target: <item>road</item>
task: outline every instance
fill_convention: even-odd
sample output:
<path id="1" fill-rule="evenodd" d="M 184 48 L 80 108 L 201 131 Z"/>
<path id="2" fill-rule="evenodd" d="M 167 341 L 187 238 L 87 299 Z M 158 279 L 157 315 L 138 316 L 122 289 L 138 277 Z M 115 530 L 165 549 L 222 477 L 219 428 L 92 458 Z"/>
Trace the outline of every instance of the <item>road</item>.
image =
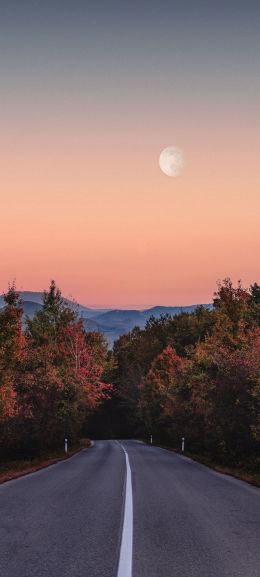
<path id="1" fill-rule="evenodd" d="M 260 577 L 260 490 L 232 478 L 217 473 L 199 464 L 168 451 L 145 445 L 137 441 L 96 441 L 93 447 L 67 460 L 37 472 L 0 485 L 0 576 L 6 577 L 129 577 L 130 570 L 132 577 Z M 131 506 L 133 506 L 133 525 Z"/>

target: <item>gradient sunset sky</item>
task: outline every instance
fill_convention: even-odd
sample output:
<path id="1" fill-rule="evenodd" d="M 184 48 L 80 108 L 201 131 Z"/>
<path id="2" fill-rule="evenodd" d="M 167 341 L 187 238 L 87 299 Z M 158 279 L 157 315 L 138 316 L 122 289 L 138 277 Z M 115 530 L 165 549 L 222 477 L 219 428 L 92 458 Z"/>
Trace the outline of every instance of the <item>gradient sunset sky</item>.
<path id="1" fill-rule="evenodd" d="M 90 306 L 145 307 L 155 304 L 180 305 L 211 301 L 217 280 L 229 276 L 235 281 L 241 278 L 245 286 L 259 279 L 260 231 L 260 3 L 255 1 L 121 0 L 0 0 L 0 196 L 1 200 L 0 251 L 0 292 L 15 278 L 18 290 L 43 290 L 54 277 L 64 294 Z M 178 178 L 167 177 L 159 170 L 158 159 L 161 149 L 174 144 L 185 152 L 185 168 Z"/>

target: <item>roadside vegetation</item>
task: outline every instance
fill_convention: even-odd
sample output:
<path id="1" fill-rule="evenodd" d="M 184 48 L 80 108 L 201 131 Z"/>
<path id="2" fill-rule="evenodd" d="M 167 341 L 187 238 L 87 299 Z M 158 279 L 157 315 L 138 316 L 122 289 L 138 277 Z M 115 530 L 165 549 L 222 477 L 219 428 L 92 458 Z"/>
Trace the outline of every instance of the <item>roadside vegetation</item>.
<path id="1" fill-rule="evenodd" d="M 136 328 L 116 341 L 113 350 L 109 351 L 101 333 L 86 333 L 78 316 L 64 300 L 54 281 L 44 294 L 43 307 L 24 323 L 22 305 L 14 286 L 10 286 L 5 298 L 6 306 L 0 310 L 0 447 L 2 464 L 0 478 L 12 460 L 14 470 L 23 468 L 22 460 L 29 461 L 29 469 L 35 459 L 50 460 L 63 456 L 65 438 L 69 439 L 69 449 L 79 449 L 80 437 L 105 438 L 139 438 L 149 440 L 152 434 L 154 443 L 180 450 L 182 437 L 185 437 L 185 453 L 209 465 L 259 484 L 260 480 L 260 286 L 256 283 L 246 290 L 240 283 L 235 287 L 230 279 L 225 279 L 217 288 L 211 310 L 200 306 L 192 313 L 183 312 L 174 317 L 162 316 L 159 320 L 151 317 L 144 329 Z"/>
<path id="2" fill-rule="evenodd" d="M 152 433 L 154 441 L 177 449 L 181 449 L 181 439 L 185 436 L 185 450 L 208 463 L 239 471 L 256 479 L 260 471 L 260 286 L 256 283 L 248 289 L 243 288 L 240 283 L 234 287 L 230 279 L 224 279 L 214 295 L 214 305 L 212 311 L 199 306 L 193 314 L 183 313 L 175 317 L 151 318 L 143 330 L 136 328 L 127 335 L 122 336 L 115 344 L 111 359 L 110 379 L 115 385 L 115 395 L 93 420 L 93 428 L 97 434 L 104 424 L 109 429 L 108 434 L 149 439 Z"/>
<path id="3" fill-rule="evenodd" d="M 14 286 L 11 286 L 5 296 L 5 307 L 0 310 L 0 441 L 1 461 L 39 458 L 64 447 L 64 439 L 68 438 L 69 448 L 77 446 L 90 415 L 98 405 L 110 396 L 112 387 L 103 381 L 107 360 L 107 347 L 102 335 L 95 333 L 86 333 L 76 312 L 66 304 L 53 281 L 49 289 L 44 293 L 43 308 L 35 313 L 34 317 L 23 322 L 23 308 Z"/>
<path id="4" fill-rule="evenodd" d="M 36 457 L 19 458 L 15 460 L 9 460 L 0 462 L 0 483 L 8 481 L 32 472 L 38 471 L 38 470 L 67 459 L 82 450 L 90 447 L 91 443 L 89 439 L 80 439 L 80 441 L 69 447 L 66 455 L 64 452 L 64 448 L 50 451 Z"/>

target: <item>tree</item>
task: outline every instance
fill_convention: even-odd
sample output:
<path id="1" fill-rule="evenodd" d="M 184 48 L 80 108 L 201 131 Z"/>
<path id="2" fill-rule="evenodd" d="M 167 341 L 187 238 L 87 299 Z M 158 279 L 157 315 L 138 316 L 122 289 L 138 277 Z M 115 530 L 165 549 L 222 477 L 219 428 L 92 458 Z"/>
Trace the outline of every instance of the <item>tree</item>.
<path id="1" fill-rule="evenodd" d="M 37 311 L 32 320 L 27 318 L 27 331 L 28 351 L 25 375 L 26 384 L 25 394 L 21 393 L 23 408 L 23 414 L 27 416 L 24 429 L 28 431 L 26 443 L 33 439 L 36 447 L 60 446 L 64 438 L 69 436 L 71 443 L 78 438 L 83 423 L 89 412 L 96 408 L 98 404 L 108 396 L 111 390 L 111 386 L 102 382 L 102 375 L 106 357 L 106 352 L 99 339 L 92 334 L 91 339 L 84 331 L 82 320 L 77 317 L 76 311 L 71 309 L 64 300 L 54 281 L 52 281 L 49 290 L 44 292 L 43 305 L 42 310 Z"/>
<path id="2" fill-rule="evenodd" d="M 214 294 L 214 306 L 217 312 L 222 314 L 228 318 L 231 324 L 230 328 L 234 337 L 239 330 L 241 323 L 245 323 L 250 297 L 249 292 L 242 287 L 241 281 L 238 281 L 237 287 L 234 287 L 230 278 L 225 278 L 222 283 L 218 282 L 218 290 Z"/>
<path id="3" fill-rule="evenodd" d="M 5 305 L 0 312 L 0 421 L 7 423 L 16 413 L 17 409 L 16 396 L 16 377 L 20 367 L 21 362 L 23 358 L 25 347 L 25 339 L 22 330 L 22 319 L 23 311 L 20 299 L 14 284 L 9 286 L 8 292 L 4 296 Z"/>
<path id="4" fill-rule="evenodd" d="M 175 351 L 171 346 L 167 346 L 162 353 L 155 358 L 148 373 L 142 380 L 140 384 L 140 397 L 139 406 L 141 414 L 144 420 L 147 432 L 153 432 L 158 438 L 163 438 L 163 429 L 171 429 L 171 434 L 180 432 L 180 430 L 182 435 L 184 431 L 185 417 L 184 419 L 185 408 L 182 401 L 186 394 L 186 389 L 183 377 L 188 361 L 178 356 Z"/>

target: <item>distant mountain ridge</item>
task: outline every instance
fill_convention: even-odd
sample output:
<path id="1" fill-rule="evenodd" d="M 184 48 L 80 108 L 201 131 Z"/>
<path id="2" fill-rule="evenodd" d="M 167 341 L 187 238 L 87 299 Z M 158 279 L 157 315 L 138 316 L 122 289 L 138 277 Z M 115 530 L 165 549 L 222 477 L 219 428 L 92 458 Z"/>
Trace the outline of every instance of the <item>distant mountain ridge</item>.
<path id="1" fill-rule="evenodd" d="M 162 315 L 174 316 L 182 312 L 193 313 L 199 304 L 184 306 L 155 306 L 151 308 L 142 310 L 106 309 L 98 309 L 90 308 L 74 302 L 68 299 L 64 299 L 69 305 L 75 307 L 83 321 L 86 331 L 97 331 L 103 333 L 108 342 L 109 346 L 112 347 L 114 341 L 118 339 L 121 335 L 127 333 L 136 326 L 143 328 L 151 316 L 158 318 Z M 23 291 L 18 293 L 20 294 L 23 304 L 25 315 L 32 317 L 42 306 L 43 292 Z M 4 306 L 4 298 L 0 295 L 0 308 Z M 208 309 L 212 308 L 212 304 L 202 304 L 202 306 Z"/>

